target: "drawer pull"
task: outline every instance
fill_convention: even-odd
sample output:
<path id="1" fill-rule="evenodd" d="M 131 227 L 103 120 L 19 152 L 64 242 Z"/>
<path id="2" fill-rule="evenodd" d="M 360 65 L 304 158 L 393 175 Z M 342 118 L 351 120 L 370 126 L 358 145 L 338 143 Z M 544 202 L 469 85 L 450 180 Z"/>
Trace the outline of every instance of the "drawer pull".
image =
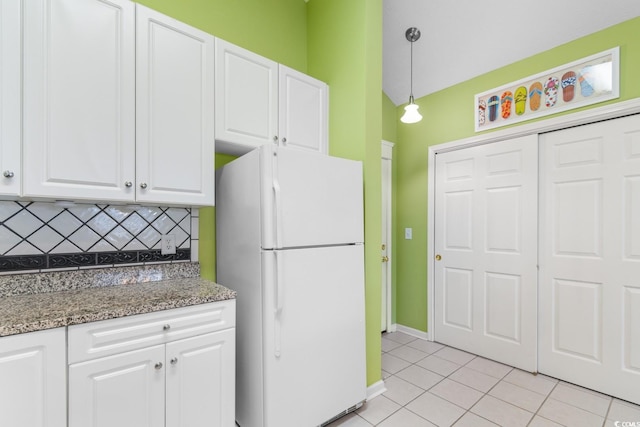
<path id="1" fill-rule="evenodd" d="M 176 365 L 178 363 L 178 359 L 177 357 L 173 357 L 170 361 L 170 362 L 172 365 Z"/>
<path id="2" fill-rule="evenodd" d="M 162 362 L 157 362 L 154 367 L 157 371 L 158 370 L 162 369 L 163 365 Z"/>
<path id="3" fill-rule="evenodd" d="M 163 330 L 166 331 L 170 330 L 171 327 L 170 324 L 166 324 L 163 326 Z"/>

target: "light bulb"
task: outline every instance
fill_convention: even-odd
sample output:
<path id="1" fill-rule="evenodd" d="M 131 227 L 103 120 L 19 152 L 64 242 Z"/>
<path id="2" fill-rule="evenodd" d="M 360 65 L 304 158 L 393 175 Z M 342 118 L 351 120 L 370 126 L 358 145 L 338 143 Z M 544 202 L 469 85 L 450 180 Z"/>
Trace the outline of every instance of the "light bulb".
<path id="1" fill-rule="evenodd" d="M 405 112 L 400 120 L 404 123 L 408 123 L 409 124 L 418 122 L 422 119 L 422 115 L 418 111 L 419 106 L 411 101 L 410 103 L 404 108 Z"/>

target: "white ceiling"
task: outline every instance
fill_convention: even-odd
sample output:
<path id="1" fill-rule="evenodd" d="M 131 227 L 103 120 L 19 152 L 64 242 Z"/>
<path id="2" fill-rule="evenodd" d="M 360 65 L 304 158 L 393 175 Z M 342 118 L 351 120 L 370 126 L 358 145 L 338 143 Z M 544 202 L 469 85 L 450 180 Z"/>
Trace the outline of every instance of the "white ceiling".
<path id="1" fill-rule="evenodd" d="M 410 90 L 410 44 L 405 37 L 406 29 L 415 25 L 421 32 L 421 37 L 413 45 L 413 95 L 418 98 L 573 40 L 640 15 L 640 0 L 482 0 L 383 0 L 383 90 L 396 105 L 407 104 Z"/>

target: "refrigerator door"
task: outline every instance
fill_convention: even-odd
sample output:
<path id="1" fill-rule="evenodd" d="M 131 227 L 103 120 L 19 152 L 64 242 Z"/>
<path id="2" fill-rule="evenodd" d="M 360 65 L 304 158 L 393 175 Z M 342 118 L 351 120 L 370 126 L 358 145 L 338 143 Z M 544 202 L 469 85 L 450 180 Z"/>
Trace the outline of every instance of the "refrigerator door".
<path id="1" fill-rule="evenodd" d="M 316 246 L 363 242 L 363 192 L 362 167 L 361 162 L 283 147 L 271 146 L 264 146 L 261 153 L 262 182 L 262 245 L 264 249 Z"/>
<path id="2" fill-rule="evenodd" d="M 264 365 L 264 427 L 286 427 L 317 426 L 366 399 L 366 382 L 363 244 L 344 246 L 300 249 L 263 252 L 264 271 L 272 272 L 272 278 L 264 277 L 264 321 L 263 325 Z"/>

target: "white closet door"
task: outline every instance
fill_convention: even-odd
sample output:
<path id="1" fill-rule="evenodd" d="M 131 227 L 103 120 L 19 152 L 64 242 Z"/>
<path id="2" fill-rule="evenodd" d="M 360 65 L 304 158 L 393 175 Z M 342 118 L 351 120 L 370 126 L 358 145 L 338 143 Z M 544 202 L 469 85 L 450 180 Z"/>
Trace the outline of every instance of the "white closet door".
<path id="1" fill-rule="evenodd" d="M 436 259 L 435 264 L 435 340 L 442 343 L 530 371 L 536 371 L 537 245 L 537 135 L 440 154 L 436 157 L 435 235 Z"/>
<path id="2" fill-rule="evenodd" d="M 540 143 L 541 156 L 540 277 L 540 321 L 539 367 L 541 372 L 640 404 L 640 115 L 619 119 L 542 135 Z"/>

